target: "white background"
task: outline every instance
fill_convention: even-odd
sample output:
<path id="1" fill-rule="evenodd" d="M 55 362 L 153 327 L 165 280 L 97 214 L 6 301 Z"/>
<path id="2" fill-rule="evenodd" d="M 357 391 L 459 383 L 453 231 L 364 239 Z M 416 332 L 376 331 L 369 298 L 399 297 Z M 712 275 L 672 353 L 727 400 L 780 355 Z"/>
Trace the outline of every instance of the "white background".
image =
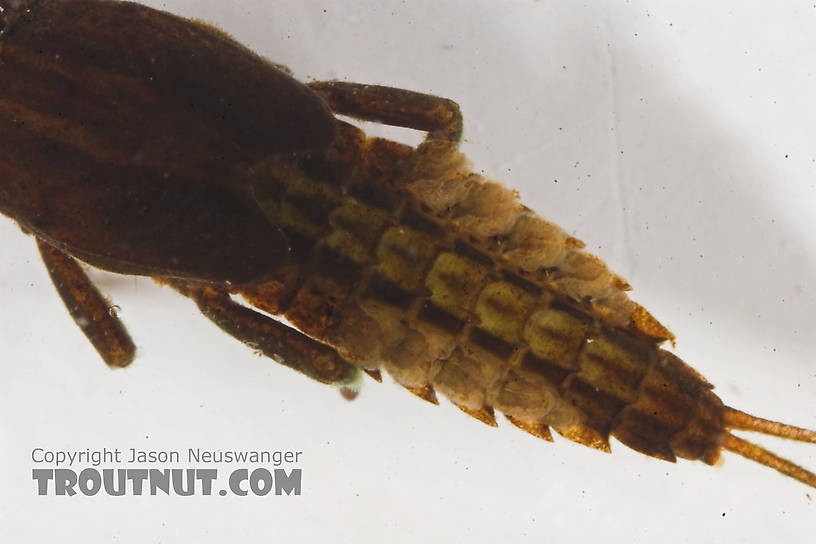
<path id="1" fill-rule="evenodd" d="M 410 2 L 178 1 L 148 4 L 215 23 L 258 52 L 290 67 L 299 79 L 342 79 L 403 87 L 449 97 L 461 104 L 465 117 L 465 150 L 479 170 L 519 190 L 525 203 L 578 237 L 636 288 L 631 294 L 678 336 L 676 353 L 708 377 L 727 404 L 763 416 L 816 429 L 816 236 L 816 143 L 814 56 L 816 11 L 812 2 L 679 2 L 634 0 L 625 2 Z M 108 371 L 68 316 L 38 259 L 33 241 L 3 217 L 0 221 L 0 524 L 15 542 L 36 542 L 56 533 L 69 542 L 220 542 L 232 534 L 246 542 L 295 537 L 332 542 L 501 541 L 715 542 L 802 541 L 816 529 L 816 491 L 728 453 L 722 468 L 684 460 L 675 465 L 645 457 L 615 442 L 611 456 L 559 439 L 547 444 L 507 425 L 491 430 L 447 404 L 430 406 L 390 383 L 367 382 L 358 400 L 348 404 L 335 392 L 255 354 L 205 320 L 188 301 L 148 280 L 94 272 L 93 277 L 118 306 L 139 348 L 139 357 L 127 371 Z M 31 475 L 32 448 L 287 449 L 303 451 L 304 494 L 299 497 L 37 497 Z M 769 439 L 761 443 L 816 470 L 816 447 Z"/>

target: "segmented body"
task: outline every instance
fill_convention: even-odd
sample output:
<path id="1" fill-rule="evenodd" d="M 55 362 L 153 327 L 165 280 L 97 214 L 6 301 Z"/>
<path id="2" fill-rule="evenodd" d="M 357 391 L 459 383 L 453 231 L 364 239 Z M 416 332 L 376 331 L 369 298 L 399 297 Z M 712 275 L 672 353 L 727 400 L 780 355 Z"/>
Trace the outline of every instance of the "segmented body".
<path id="1" fill-rule="evenodd" d="M 518 203 L 515 193 L 472 172 L 467 161 L 449 141 L 430 141 L 415 149 L 382 139 L 369 139 L 359 130 L 342 122 L 336 143 L 324 154 L 305 158 L 295 167 L 274 162 L 255 166 L 256 195 L 272 221 L 283 229 L 292 244 L 291 260 L 273 280 L 241 293 L 256 307 L 284 316 L 305 333 L 336 348 L 344 358 L 365 370 L 382 369 L 419 396 L 435 402 L 434 390 L 443 393 L 466 412 L 494 426 L 494 408 L 504 413 L 515 425 L 548 440 L 550 426 L 569 439 L 607 451 L 610 434 L 636 450 L 671 461 L 677 456 L 715 463 L 720 447 L 722 404 L 702 377 L 658 345 L 673 335 L 625 295 L 628 285 L 582 248 L 583 244 Z"/>
<path id="2" fill-rule="evenodd" d="M 721 449 L 731 450 L 816 488 L 816 475 L 729 433 L 730 429 L 748 430 L 816 443 L 816 432 L 758 418 L 723 405 L 706 380 L 660 345 L 673 338 L 670 332 L 627 296 L 628 284 L 583 250 L 583 244 L 521 205 L 513 192 L 474 173 L 457 147 L 462 128 L 458 106 L 450 100 L 400 89 L 341 82 L 302 84 L 213 28 L 130 3 L 101 0 L 25 0 L 0 11 L 0 62 L 7 71 L 0 93 L 0 210 L 36 236 L 44 262 L 69 311 L 107 364 L 118 367 L 130 364 L 136 349 L 126 330 L 74 259 L 119 273 L 150 275 L 195 301 L 202 313 L 235 338 L 320 382 L 346 384 L 363 370 L 378 378 L 382 369 L 420 397 L 435 403 L 438 390 L 469 414 L 493 426 L 497 409 L 523 430 L 550 440 L 550 427 L 577 442 L 608 451 L 610 435 L 642 453 L 673 461 L 677 456 L 715 463 Z M 427 140 L 416 148 L 373 137 L 335 117 L 336 113 L 428 132 Z M 229 294 L 242 294 L 252 306 L 288 318 L 300 331 L 233 301 Z"/>

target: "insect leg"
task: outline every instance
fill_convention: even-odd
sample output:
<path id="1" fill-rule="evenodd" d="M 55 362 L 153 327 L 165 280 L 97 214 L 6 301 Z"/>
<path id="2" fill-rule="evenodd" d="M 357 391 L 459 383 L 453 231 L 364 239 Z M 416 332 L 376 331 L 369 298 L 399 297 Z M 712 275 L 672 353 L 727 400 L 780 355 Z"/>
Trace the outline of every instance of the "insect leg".
<path id="1" fill-rule="evenodd" d="M 336 81 L 324 81 L 309 83 L 309 87 L 323 98 L 335 113 L 347 115 L 363 120 L 426 131 L 428 132 L 427 140 L 443 140 L 458 143 L 462 133 L 462 117 L 458 104 L 451 100 L 435 96 L 397 88 Z"/>
<path id="2" fill-rule="evenodd" d="M 180 280 L 164 279 L 162 281 L 193 300 L 205 316 L 230 335 L 276 361 L 320 382 L 345 386 L 343 395 L 347 397 L 351 394 L 360 374 L 359 369 L 341 358 L 334 349 L 318 342 L 281 322 L 234 302 L 227 292 L 213 287 Z"/>
<path id="3" fill-rule="evenodd" d="M 110 309 L 110 304 L 92 283 L 80 266 L 75 260 L 58 249 L 37 238 L 39 251 L 54 285 L 74 320 L 96 349 L 107 365 L 111 367 L 124 367 L 131 363 L 135 354 L 135 346 L 122 322 Z"/>

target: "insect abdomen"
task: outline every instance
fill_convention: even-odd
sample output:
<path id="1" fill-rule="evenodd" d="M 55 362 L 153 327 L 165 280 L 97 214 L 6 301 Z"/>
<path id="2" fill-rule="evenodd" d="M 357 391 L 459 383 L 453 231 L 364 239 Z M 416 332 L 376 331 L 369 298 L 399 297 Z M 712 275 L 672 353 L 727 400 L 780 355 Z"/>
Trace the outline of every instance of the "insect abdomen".
<path id="1" fill-rule="evenodd" d="M 660 339 L 639 329 L 627 313 L 639 308 L 624 295 L 625 283 L 580 250 L 582 245 L 516 203 L 510 191 L 461 170 L 455 156 L 446 171 L 427 174 L 421 153 L 379 140 L 366 140 L 349 126 L 341 126 L 346 133 L 338 150 L 328 151 L 343 158 L 335 169 L 315 168 L 320 172 L 335 172 L 350 163 L 357 165 L 342 177 L 328 180 L 297 173 L 278 164 L 268 165 L 279 185 L 267 189 L 265 206 L 271 219 L 290 235 L 293 251 L 289 268 L 274 281 L 244 293 L 254 305 L 285 316 L 305 333 L 336 348 L 340 354 L 363 369 L 384 369 L 408 389 L 431 401 L 436 390 L 448 396 L 459 408 L 492 425 L 496 408 L 517 425 L 546 439 L 549 426 L 576 441 L 607 451 L 610 433 L 639 451 L 670 460 L 678 456 L 716 460 L 716 437 L 700 439 L 698 430 L 693 432 L 697 445 L 682 434 L 693 422 L 698 404 L 707 398 L 716 421 L 718 400 L 700 377 L 672 355 L 656 347 Z M 465 192 L 442 213 L 433 212 L 433 186 L 458 184 L 504 205 L 511 213 L 497 226 L 478 220 L 478 202 L 464 205 L 469 213 L 450 211 L 468 200 Z M 377 170 L 382 155 L 389 155 L 390 171 Z M 561 265 L 542 271 L 541 262 Z M 669 337 L 668 331 L 658 326 L 652 329 Z M 569 296 L 586 292 L 586 301 Z"/>
<path id="2" fill-rule="evenodd" d="M 637 450 L 672 461 L 676 455 L 713 462 L 717 459 L 721 404 L 704 381 L 672 354 L 658 348 L 654 341 L 611 330 L 581 314 L 573 305 L 546 292 L 536 295 L 505 280 L 490 281 L 490 274 L 457 253 L 442 252 L 434 260 L 424 282 L 430 293 L 393 312 L 383 296 L 350 300 L 323 337 L 351 359 L 375 362 L 378 357 L 381 367 L 414 391 L 438 390 L 470 414 L 492 424 L 493 409 L 501 411 L 515 423 L 545 433 L 544 425 L 551 426 L 569 438 L 606 451 L 610 434 Z M 478 276 L 482 283 L 467 283 Z"/>

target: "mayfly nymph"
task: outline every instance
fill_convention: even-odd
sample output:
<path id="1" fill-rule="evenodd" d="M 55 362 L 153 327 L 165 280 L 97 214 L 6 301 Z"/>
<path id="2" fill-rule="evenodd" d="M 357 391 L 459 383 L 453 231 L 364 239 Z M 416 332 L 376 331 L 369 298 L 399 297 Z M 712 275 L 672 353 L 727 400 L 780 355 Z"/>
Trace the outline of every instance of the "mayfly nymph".
<path id="1" fill-rule="evenodd" d="M 671 461 L 679 457 L 714 464 L 725 448 L 816 487 L 816 475 L 732 434 L 731 430 L 750 430 L 816 444 L 816 432 L 754 417 L 724 405 L 708 381 L 661 345 L 674 336 L 626 294 L 630 286 L 584 249 L 583 243 L 519 203 L 515 193 L 475 172 L 458 149 L 463 124 L 458 105 L 451 100 L 401 89 L 344 82 L 299 83 L 283 68 L 257 56 L 215 28 L 129 2 L 94 0 L 0 0 L 0 210 L 36 238 L 47 269 L 74 319 L 110 366 L 127 366 L 136 350 L 115 310 L 93 286 L 77 261 L 112 272 L 149 276 L 187 296 L 224 331 L 278 361 L 324 383 L 351 384 L 363 372 L 380 381 L 383 370 L 417 396 L 436 404 L 440 392 L 466 413 L 492 426 L 498 410 L 513 424 L 548 441 L 552 430 L 571 440 L 608 452 L 610 436 L 644 454 Z M 416 147 L 370 136 L 334 115 L 427 131 L 427 138 Z M 255 310 L 285 317 L 294 328 Z M 241 295 L 251 307 L 233 301 Z"/>

